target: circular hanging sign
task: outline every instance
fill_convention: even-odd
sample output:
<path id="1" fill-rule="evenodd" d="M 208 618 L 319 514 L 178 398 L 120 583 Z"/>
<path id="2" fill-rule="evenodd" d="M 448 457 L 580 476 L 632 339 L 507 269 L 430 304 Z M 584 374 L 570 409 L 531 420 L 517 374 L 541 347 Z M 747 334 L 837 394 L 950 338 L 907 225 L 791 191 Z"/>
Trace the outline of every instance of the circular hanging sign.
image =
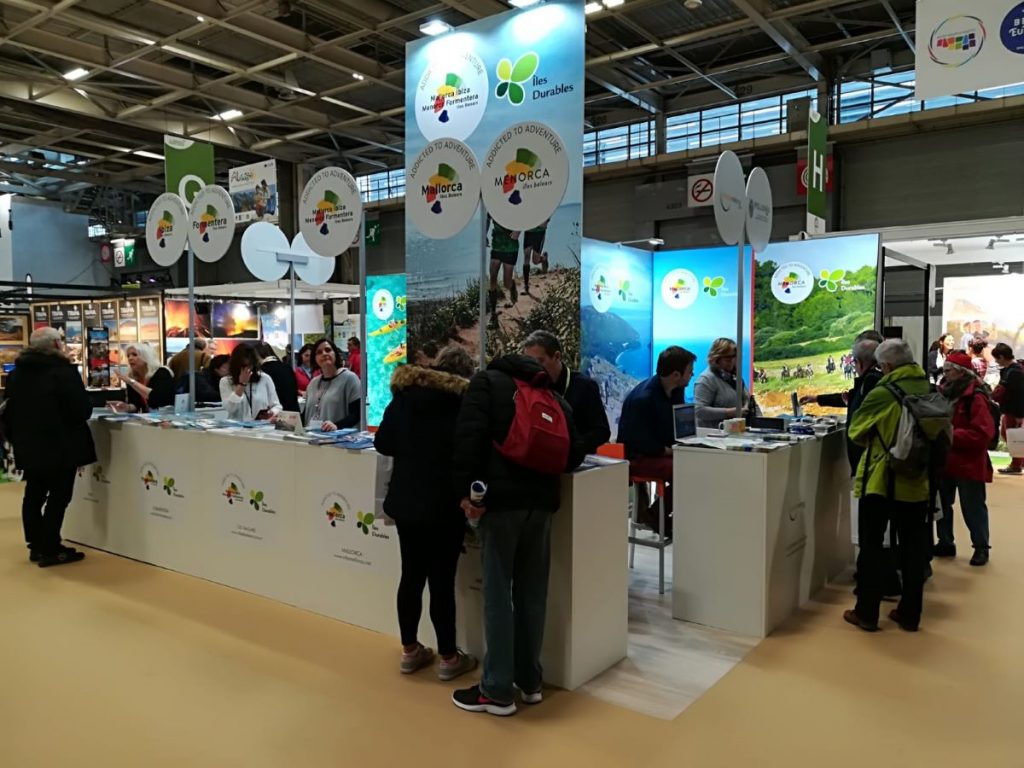
<path id="1" fill-rule="evenodd" d="M 191 223 L 189 231 L 189 243 L 195 256 L 204 262 L 211 263 L 218 261 L 226 254 L 234 235 L 235 228 L 234 205 L 229 193 L 223 187 L 216 185 L 208 185 L 193 197 L 190 211 Z"/>
<path id="2" fill-rule="evenodd" d="M 801 262 L 789 262 L 781 265 L 777 268 L 771 279 L 771 288 L 773 295 L 779 302 L 789 305 L 799 304 L 810 296 L 814 286 L 814 277 L 809 267 Z"/>
<path id="3" fill-rule="evenodd" d="M 444 137 L 453 137 L 459 140 L 466 139 L 478 126 L 485 112 L 489 93 L 489 87 L 487 70 L 482 60 L 471 49 L 458 52 L 448 52 L 431 58 L 419 79 L 414 98 L 414 108 L 416 121 L 421 133 L 429 141 Z M 444 46 L 434 44 L 433 51 L 444 51 Z"/>
<path id="4" fill-rule="evenodd" d="M 662 280 L 661 291 L 662 299 L 666 306 L 674 310 L 682 310 L 692 305 L 700 295 L 700 289 L 697 277 L 692 271 L 684 268 L 677 268 L 668 272 Z"/>
<path id="5" fill-rule="evenodd" d="M 551 217 L 561 203 L 567 187 L 569 172 L 569 163 L 565 146 L 557 133 L 545 124 L 537 122 L 523 122 L 512 126 L 495 140 L 488 151 L 481 173 L 482 199 L 489 214 L 500 226 L 513 231 L 523 231 L 544 225 Z"/>
<path id="6" fill-rule="evenodd" d="M 295 270 L 298 278 L 311 285 L 322 285 L 329 281 L 334 272 L 337 260 L 333 257 L 327 257 L 316 254 L 309 246 L 300 232 L 293 239 L 291 245 L 291 253 L 307 255 L 307 261 L 303 263 L 295 263 Z"/>
<path id="7" fill-rule="evenodd" d="M 714 212 L 719 234 L 726 245 L 737 245 L 743 237 L 746 214 L 746 199 L 744 175 L 740 160 L 733 152 L 727 150 L 719 157 L 714 176 Z"/>
<path id="8" fill-rule="evenodd" d="M 745 193 L 747 198 L 746 223 L 747 237 L 756 253 L 763 253 L 768 246 L 771 236 L 773 217 L 773 206 L 772 193 L 768 176 L 762 168 L 757 167 L 752 170 L 747 182 Z"/>
<path id="9" fill-rule="evenodd" d="M 176 193 L 164 193 L 157 197 L 148 213 L 146 221 L 146 240 L 148 253 L 154 262 L 160 266 L 168 267 L 174 264 L 180 256 L 188 238 L 189 228 L 189 215 L 184 202 Z"/>
<path id="10" fill-rule="evenodd" d="M 290 252 L 287 237 L 277 225 L 267 222 L 257 222 L 252 224 L 244 231 L 241 241 L 241 250 L 243 261 L 250 272 L 258 279 L 269 282 L 281 279 L 288 272 L 289 262 L 278 258 L 277 254 Z"/>
<path id="11" fill-rule="evenodd" d="M 472 218 L 478 207 L 481 183 L 479 165 L 471 149 L 461 141 L 446 138 L 436 140 L 426 146 L 411 165 L 406 175 L 406 207 L 413 223 L 422 234 L 433 239 L 447 239 L 462 231 Z"/>
<path id="12" fill-rule="evenodd" d="M 316 253 L 333 259 L 351 246 L 358 232 L 362 215 L 362 199 L 355 180 L 345 169 L 329 167 L 321 170 L 312 176 L 305 186 L 301 196 L 299 213 L 300 231 L 309 247 Z"/>

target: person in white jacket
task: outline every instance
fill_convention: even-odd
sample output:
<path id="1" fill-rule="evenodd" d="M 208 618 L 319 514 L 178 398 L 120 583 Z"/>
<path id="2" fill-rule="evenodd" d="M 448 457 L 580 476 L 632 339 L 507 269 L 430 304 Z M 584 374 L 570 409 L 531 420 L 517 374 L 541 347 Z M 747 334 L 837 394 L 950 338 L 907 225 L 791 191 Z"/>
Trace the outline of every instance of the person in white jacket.
<path id="1" fill-rule="evenodd" d="M 228 418 L 243 421 L 267 418 L 273 420 L 282 409 L 273 381 L 268 376 L 260 374 L 258 361 L 254 350 L 246 345 L 240 345 L 233 350 L 230 357 L 228 375 L 222 378 L 219 384 L 222 402 L 227 411 Z"/>

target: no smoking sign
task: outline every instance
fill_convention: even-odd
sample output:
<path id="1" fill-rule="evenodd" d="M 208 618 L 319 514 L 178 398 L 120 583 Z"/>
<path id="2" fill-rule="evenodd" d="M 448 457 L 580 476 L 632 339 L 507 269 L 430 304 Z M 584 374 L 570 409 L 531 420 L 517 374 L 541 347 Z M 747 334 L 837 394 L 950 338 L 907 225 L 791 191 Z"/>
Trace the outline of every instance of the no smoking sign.
<path id="1" fill-rule="evenodd" d="M 712 206 L 714 197 L 714 179 L 713 175 L 700 175 L 688 177 L 687 187 L 688 191 L 687 200 L 688 208 Z"/>

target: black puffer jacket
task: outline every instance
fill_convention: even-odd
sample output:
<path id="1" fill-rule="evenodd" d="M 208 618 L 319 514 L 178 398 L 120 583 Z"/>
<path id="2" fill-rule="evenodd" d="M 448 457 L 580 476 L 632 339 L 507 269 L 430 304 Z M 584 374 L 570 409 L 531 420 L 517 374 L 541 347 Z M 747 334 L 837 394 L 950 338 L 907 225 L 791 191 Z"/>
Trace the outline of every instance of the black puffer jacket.
<path id="1" fill-rule="evenodd" d="M 92 406 L 80 376 L 73 364 L 59 352 L 27 349 L 18 357 L 15 369 L 8 377 L 5 393 L 6 405 L 3 416 L 5 435 L 13 445 L 18 469 L 27 471 L 85 466 L 97 461 L 93 439 L 87 423 L 92 413 Z"/>
<path id="2" fill-rule="evenodd" d="M 567 467 L 554 469 L 555 474 L 541 474 L 509 462 L 494 449 L 495 442 L 503 442 L 507 436 L 515 414 L 514 400 L 517 390 L 514 380 L 535 381 L 545 371 L 534 359 L 519 355 L 507 355 L 493 360 L 486 370 L 474 376 L 464 397 L 456 428 L 453 475 L 455 491 L 460 498 L 467 496 L 471 482 L 481 480 L 489 485 L 486 502 L 488 512 L 516 509 L 541 509 L 554 512 L 560 505 L 560 473 L 574 470 L 583 460 L 586 451 L 574 427 L 571 409 L 560 395 L 555 394 L 567 417 L 571 442 Z M 541 380 L 551 382 L 544 375 Z"/>
<path id="3" fill-rule="evenodd" d="M 464 517 L 459 505 L 460 496 L 455 493 L 451 481 L 456 423 L 463 395 L 468 385 L 468 380 L 444 372 L 410 365 L 398 367 L 391 379 L 393 398 L 385 411 L 374 441 L 376 452 L 395 459 L 384 507 L 385 513 L 399 521 L 431 521 L 443 516 Z"/>

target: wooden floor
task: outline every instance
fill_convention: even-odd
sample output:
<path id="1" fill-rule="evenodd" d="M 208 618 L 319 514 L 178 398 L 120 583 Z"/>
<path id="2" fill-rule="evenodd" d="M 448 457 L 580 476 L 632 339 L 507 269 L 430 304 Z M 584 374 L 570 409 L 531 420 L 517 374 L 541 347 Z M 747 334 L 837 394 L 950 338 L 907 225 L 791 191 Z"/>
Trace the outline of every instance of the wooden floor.
<path id="1" fill-rule="evenodd" d="M 425 673 L 409 679 L 398 676 L 396 647 L 381 636 L 230 589 L 98 552 L 76 566 L 43 571 L 26 563 L 17 516 L 20 487 L 0 485 L 0 767 L 65 766 L 288 766 L 710 766 L 1024 766 L 1024 541 L 1023 478 L 1000 478 L 992 489 L 993 561 L 987 569 L 971 569 L 964 558 L 939 563 L 928 589 L 922 633 L 904 634 L 886 622 L 884 632 L 869 636 L 840 622 L 839 613 L 851 604 L 847 587 L 830 589 L 757 647 L 706 693 L 671 721 L 610 703 L 598 679 L 586 692 L 552 692 L 542 704 L 507 720 L 459 712 L 449 702 L 451 688 Z M 633 606 L 633 648 L 642 642 L 637 623 L 657 601 L 646 593 Z M 658 654 L 653 651 L 633 664 L 654 670 Z M 661 678 L 664 688 L 686 687 L 667 671 Z M 643 685 L 636 684 L 634 697 L 644 699 Z"/>

